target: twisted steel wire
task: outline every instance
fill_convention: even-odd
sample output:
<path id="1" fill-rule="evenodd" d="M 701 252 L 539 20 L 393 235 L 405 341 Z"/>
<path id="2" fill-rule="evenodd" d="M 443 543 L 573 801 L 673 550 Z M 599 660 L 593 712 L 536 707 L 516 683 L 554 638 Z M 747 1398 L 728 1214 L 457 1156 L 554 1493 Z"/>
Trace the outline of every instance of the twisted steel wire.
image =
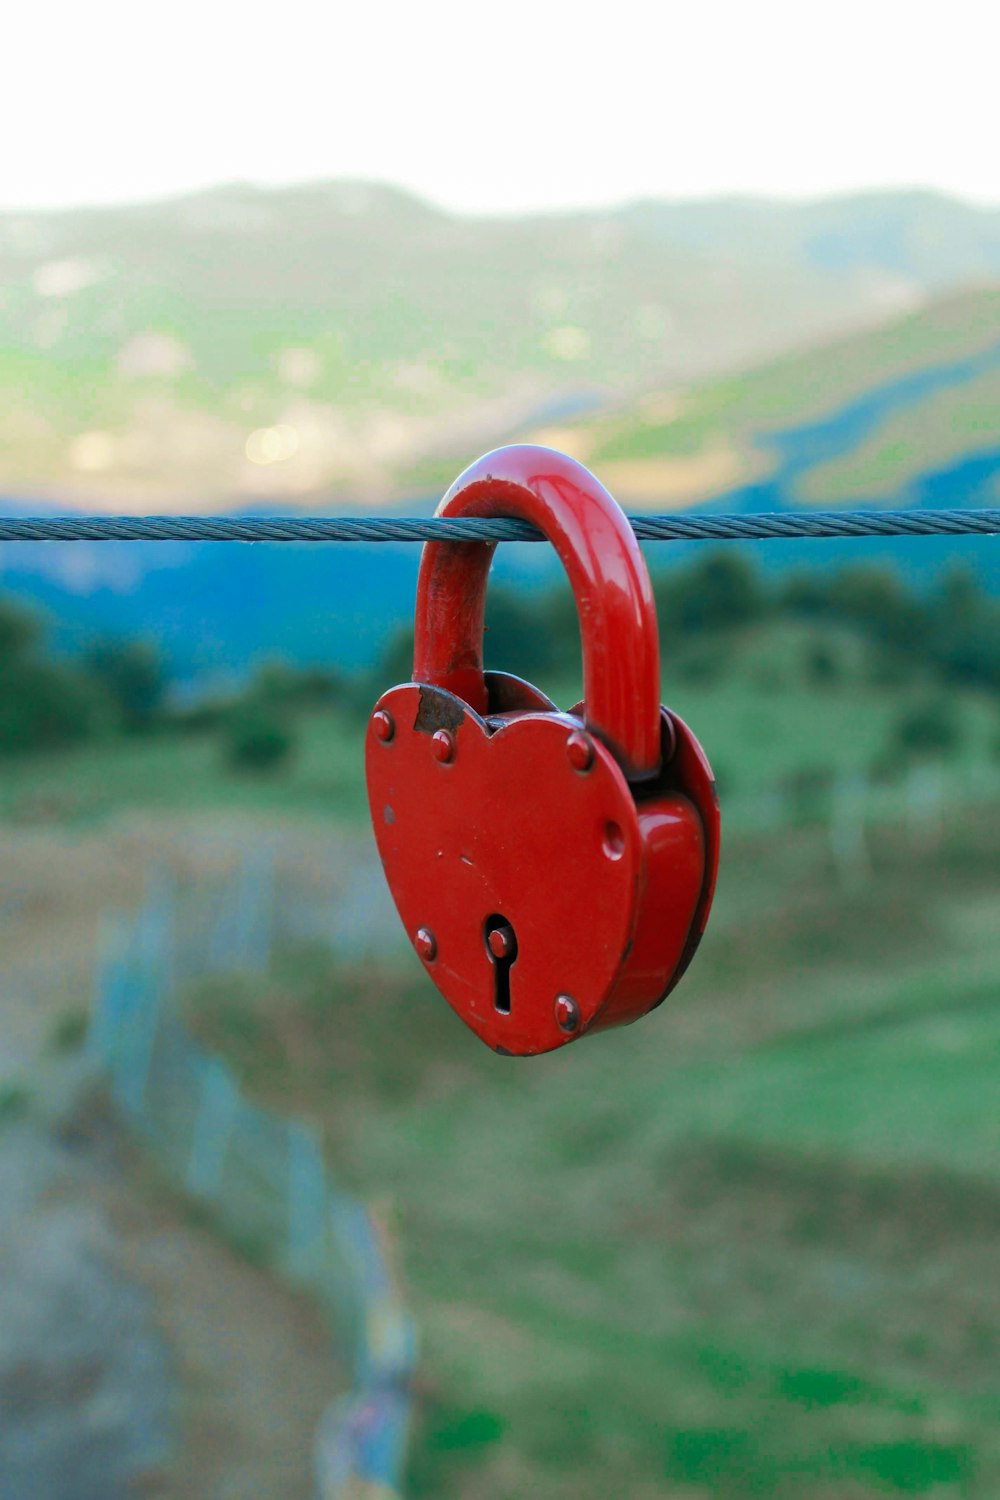
<path id="1" fill-rule="evenodd" d="M 113 541 L 264 542 L 411 542 L 429 540 L 486 541 L 543 541 L 543 533 L 523 521 L 502 518 L 270 517 L 146 516 L 138 517 L 0 517 L 0 541 Z M 820 539 L 887 536 L 986 535 L 1000 534 L 1000 509 L 982 509 L 792 512 L 786 513 L 695 515 L 674 514 L 630 515 L 628 520 L 639 540 L 745 540 L 811 538 Z"/>

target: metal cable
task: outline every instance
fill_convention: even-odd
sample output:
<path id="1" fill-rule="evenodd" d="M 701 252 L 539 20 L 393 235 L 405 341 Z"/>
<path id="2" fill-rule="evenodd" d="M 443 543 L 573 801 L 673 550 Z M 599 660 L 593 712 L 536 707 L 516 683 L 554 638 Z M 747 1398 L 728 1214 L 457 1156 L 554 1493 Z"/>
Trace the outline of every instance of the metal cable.
<path id="1" fill-rule="evenodd" d="M 541 531 L 520 520 L 495 518 L 277 517 L 207 517 L 203 516 L 0 518 L 0 541 L 63 541 L 410 542 L 428 540 L 493 541 L 544 541 Z M 628 519 L 639 540 L 741 540 L 880 536 L 989 535 L 1000 533 L 1000 509 L 954 509 L 767 513 L 754 515 L 631 515 Z"/>

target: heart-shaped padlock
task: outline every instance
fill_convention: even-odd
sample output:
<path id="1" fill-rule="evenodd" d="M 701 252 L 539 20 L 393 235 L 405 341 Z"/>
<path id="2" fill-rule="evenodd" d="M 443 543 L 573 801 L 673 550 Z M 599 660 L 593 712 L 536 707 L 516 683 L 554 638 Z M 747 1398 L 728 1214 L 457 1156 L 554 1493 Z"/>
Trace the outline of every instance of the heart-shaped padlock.
<path id="1" fill-rule="evenodd" d="M 413 680 L 382 695 L 368 724 L 366 759 L 369 799 L 378 848 L 400 916 L 426 969 L 457 1014 L 496 1052 L 519 1055 L 546 1053 L 586 1033 L 635 1020 L 660 1002 L 680 977 L 695 951 L 709 914 L 718 862 L 719 816 L 711 770 L 697 741 L 681 720 L 659 704 L 659 643 L 649 575 L 631 528 L 617 504 L 585 467 L 539 446 L 514 446 L 487 455 L 465 471 L 440 504 L 438 516 L 518 517 L 537 525 L 555 546 L 574 588 L 583 645 L 585 702 L 566 714 L 532 686 L 509 674 L 482 671 L 482 645 L 486 583 L 495 543 L 432 541 L 423 550 L 417 592 Z"/>

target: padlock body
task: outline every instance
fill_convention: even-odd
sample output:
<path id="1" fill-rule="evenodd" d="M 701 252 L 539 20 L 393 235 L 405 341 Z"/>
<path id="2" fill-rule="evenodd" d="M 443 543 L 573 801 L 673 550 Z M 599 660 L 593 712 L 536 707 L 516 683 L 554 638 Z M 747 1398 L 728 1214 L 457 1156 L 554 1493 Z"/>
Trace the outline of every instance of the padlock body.
<path id="1" fill-rule="evenodd" d="M 711 774 L 693 738 L 672 715 L 662 718 L 668 761 L 660 780 L 637 801 L 616 759 L 576 715 L 558 713 L 535 688 L 499 677 L 490 691 L 498 712 L 483 718 L 445 689 L 410 683 L 389 690 L 377 704 L 365 747 L 369 797 L 378 847 L 401 918 L 429 973 L 457 1014 L 495 1051 L 520 1056 L 552 1051 L 586 1032 L 634 1020 L 660 1001 L 687 963 L 707 916 L 718 848 Z M 516 939 L 516 956 L 502 972 L 489 947 L 489 931 L 503 923 Z M 574 735 L 592 752 L 585 768 L 574 762 L 568 745 Z"/>

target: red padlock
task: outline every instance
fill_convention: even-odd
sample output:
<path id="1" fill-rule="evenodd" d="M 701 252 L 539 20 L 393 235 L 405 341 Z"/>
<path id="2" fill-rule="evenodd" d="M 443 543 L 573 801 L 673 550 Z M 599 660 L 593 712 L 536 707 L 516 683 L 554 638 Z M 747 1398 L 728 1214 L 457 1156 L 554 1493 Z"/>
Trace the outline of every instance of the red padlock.
<path id="1" fill-rule="evenodd" d="M 679 718 L 661 706 L 657 620 L 648 572 L 631 528 L 617 503 L 586 469 L 564 455 L 536 446 L 514 446 L 488 454 L 465 471 L 438 507 L 438 516 L 517 516 L 539 527 L 556 548 L 572 583 L 582 635 L 585 699 L 567 714 L 531 685 L 509 674 L 483 671 L 482 648 L 486 583 L 495 543 L 429 542 L 422 553 L 417 592 L 413 680 L 382 695 L 369 722 L 365 758 L 370 806 L 378 848 L 400 916 L 426 969 L 457 1014 L 496 1052 L 517 1055 L 545 1053 L 589 1032 L 633 1021 L 657 1005 L 681 978 L 709 918 L 718 861 L 719 815 L 711 769 L 696 739 Z"/>

